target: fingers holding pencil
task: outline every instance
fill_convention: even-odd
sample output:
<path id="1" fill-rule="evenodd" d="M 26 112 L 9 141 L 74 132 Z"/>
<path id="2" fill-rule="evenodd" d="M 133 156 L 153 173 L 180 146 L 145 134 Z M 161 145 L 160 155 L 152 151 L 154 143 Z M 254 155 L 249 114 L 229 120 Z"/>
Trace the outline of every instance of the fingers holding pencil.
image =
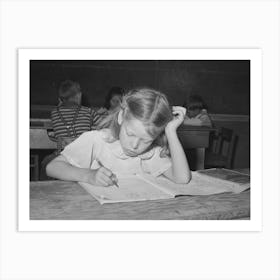
<path id="1" fill-rule="evenodd" d="M 118 188 L 119 188 L 117 176 L 114 174 L 111 176 L 111 179 L 114 185 Z"/>
<path id="2" fill-rule="evenodd" d="M 108 185 L 106 186 L 110 186 L 114 185 L 118 188 L 119 188 L 117 176 L 109 169 L 104 166 L 102 162 L 98 159 L 96 159 L 96 160 L 101 167 L 99 169 L 101 174 L 100 175 L 100 180 L 104 183 Z"/>

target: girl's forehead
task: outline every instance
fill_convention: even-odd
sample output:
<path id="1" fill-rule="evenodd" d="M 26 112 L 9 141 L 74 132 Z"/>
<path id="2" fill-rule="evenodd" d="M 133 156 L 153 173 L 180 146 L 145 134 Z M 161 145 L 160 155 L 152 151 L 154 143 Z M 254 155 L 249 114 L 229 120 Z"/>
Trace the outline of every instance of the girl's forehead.
<path id="1" fill-rule="evenodd" d="M 123 123 L 127 131 L 127 132 L 131 133 L 140 138 L 147 139 L 153 139 L 149 133 L 148 133 L 147 129 L 142 122 L 136 119 L 128 119 L 130 120 L 125 119 Z"/>

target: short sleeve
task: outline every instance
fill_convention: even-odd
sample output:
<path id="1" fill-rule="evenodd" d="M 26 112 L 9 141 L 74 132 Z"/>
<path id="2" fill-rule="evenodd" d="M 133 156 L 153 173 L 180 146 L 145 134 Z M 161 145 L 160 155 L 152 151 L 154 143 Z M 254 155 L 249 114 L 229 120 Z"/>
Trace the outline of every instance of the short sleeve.
<path id="1" fill-rule="evenodd" d="M 171 160 L 169 156 L 161 156 L 162 147 L 156 147 L 155 150 L 155 152 L 151 159 L 147 160 L 146 164 L 147 166 L 148 172 L 152 175 L 156 177 L 161 175 L 166 171 L 171 168 L 172 164 Z"/>
<path id="2" fill-rule="evenodd" d="M 91 132 L 86 132 L 84 133 L 74 141 L 65 147 L 65 148 L 61 153 L 68 161 L 71 164 L 77 167 L 84 168 L 90 168 L 92 162 L 95 157 L 95 151 L 97 151 L 99 145 L 100 145 L 99 141 L 100 137 L 96 131 L 89 131 Z"/>

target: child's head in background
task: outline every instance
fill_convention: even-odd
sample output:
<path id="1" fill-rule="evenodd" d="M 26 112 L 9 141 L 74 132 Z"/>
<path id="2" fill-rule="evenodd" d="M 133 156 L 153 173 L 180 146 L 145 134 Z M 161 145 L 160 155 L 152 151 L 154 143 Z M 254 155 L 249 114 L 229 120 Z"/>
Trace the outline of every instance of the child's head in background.
<path id="1" fill-rule="evenodd" d="M 208 109 L 205 107 L 207 107 L 203 100 L 201 96 L 197 95 L 190 95 L 186 104 L 185 105 L 187 112 L 186 113 L 189 118 L 193 118 L 200 114 L 203 109 Z"/>
<path id="2" fill-rule="evenodd" d="M 81 88 L 79 83 L 71 80 L 66 80 L 62 82 L 61 82 L 59 86 L 58 92 L 60 105 L 81 105 L 81 101 L 82 97 Z"/>
<path id="3" fill-rule="evenodd" d="M 112 87 L 109 91 L 105 99 L 104 107 L 108 110 L 110 110 L 112 111 L 119 107 L 121 103 L 123 95 L 124 95 L 124 90 L 120 87 Z"/>
<path id="4" fill-rule="evenodd" d="M 115 139 L 119 139 L 124 152 L 126 154 L 133 157 L 143 153 L 155 146 L 161 146 L 167 149 L 167 144 L 164 133 L 165 127 L 173 118 L 171 109 L 168 101 L 165 95 L 152 89 L 144 88 L 130 90 L 123 98 L 120 110 L 113 114 L 105 127 L 111 128 L 112 134 Z"/>

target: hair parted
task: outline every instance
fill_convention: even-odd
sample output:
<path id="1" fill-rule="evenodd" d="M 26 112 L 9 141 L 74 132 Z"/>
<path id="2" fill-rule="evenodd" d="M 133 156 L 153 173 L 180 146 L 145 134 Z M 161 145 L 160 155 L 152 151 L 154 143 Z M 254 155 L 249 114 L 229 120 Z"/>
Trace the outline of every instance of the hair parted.
<path id="1" fill-rule="evenodd" d="M 162 93 L 158 91 L 148 88 L 136 88 L 138 89 L 133 89 L 123 96 L 121 107 L 115 112 L 111 114 L 100 124 L 99 129 L 106 128 L 110 128 L 112 135 L 115 140 L 119 139 L 120 126 L 118 122 L 118 115 L 122 109 L 123 111 L 123 116 L 124 120 L 136 119 L 142 122 L 146 128 L 149 135 L 154 138 L 153 146 L 160 146 L 164 148 L 166 154 L 168 153 L 167 140 L 165 135 L 164 130 L 168 122 L 172 121 L 172 111 L 166 96 Z"/>

